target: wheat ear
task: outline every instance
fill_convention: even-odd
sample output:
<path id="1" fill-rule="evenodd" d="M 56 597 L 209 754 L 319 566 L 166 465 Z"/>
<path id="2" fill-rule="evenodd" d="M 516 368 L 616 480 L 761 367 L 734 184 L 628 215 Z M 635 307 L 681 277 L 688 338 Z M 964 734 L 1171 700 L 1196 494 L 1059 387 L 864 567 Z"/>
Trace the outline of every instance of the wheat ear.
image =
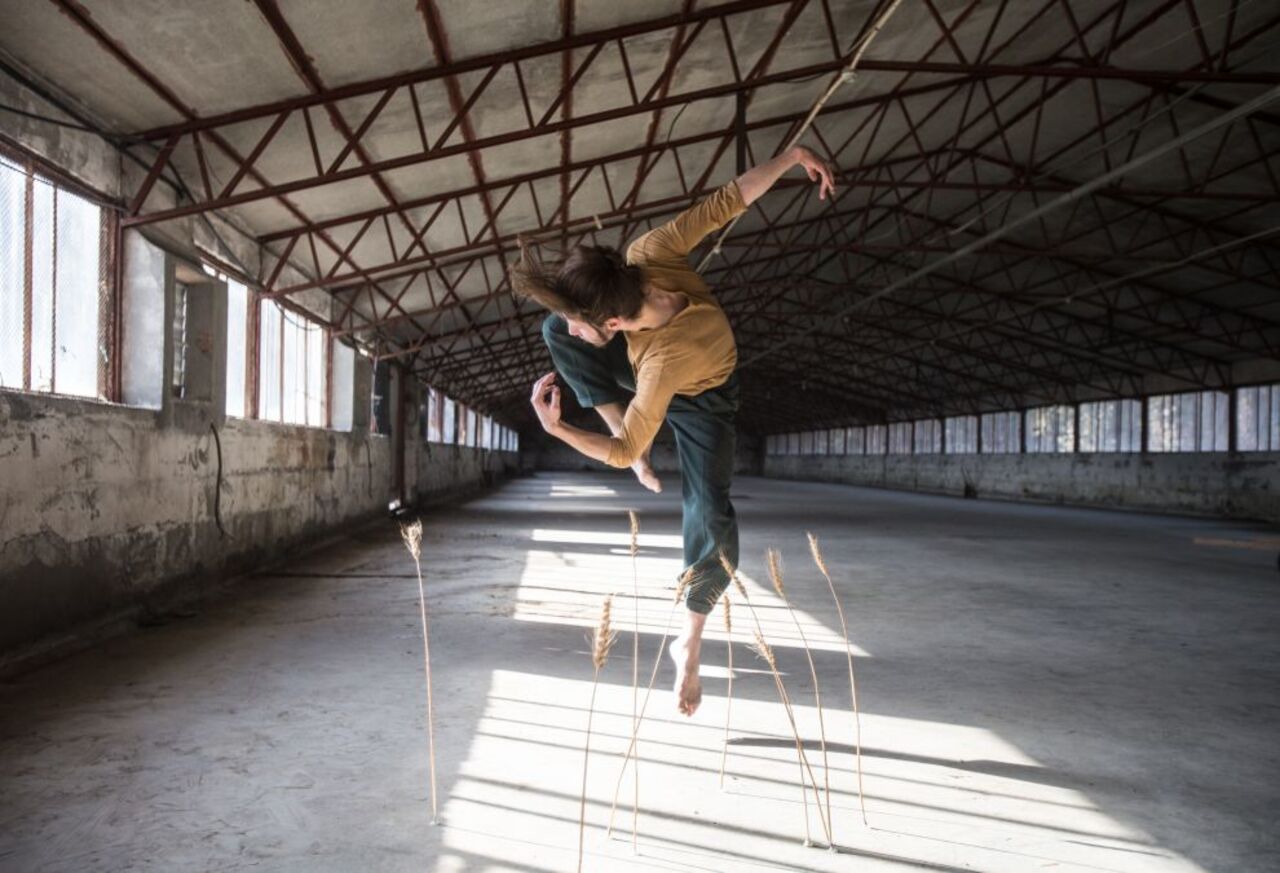
<path id="1" fill-rule="evenodd" d="M 416 519 L 410 524 L 401 526 L 400 530 L 403 541 L 414 560 L 418 584 L 422 631 L 424 644 L 424 665 L 427 696 L 427 715 L 429 758 L 430 788 L 433 826 L 438 821 L 436 766 L 434 743 L 432 678 L 430 661 L 428 624 L 424 586 L 420 561 L 422 535 L 423 531 L 421 519 Z"/>
<path id="2" fill-rule="evenodd" d="M 611 627 L 612 595 L 607 595 L 603 602 L 601 614 L 593 634 L 591 654 L 594 670 L 584 748 L 584 759 L 580 811 L 580 828 L 578 850 L 578 873 L 582 872 L 585 836 L 585 810 L 590 743 L 595 701 L 599 675 L 606 663 L 611 649 L 616 641 L 616 634 Z"/>
<path id="3" fill-rule="evenodd" d="M 853 655 L 844 612 L 827 566 L 820 550 L 817 538 L 811 532 L 807 534 L 811 553 L 819 569 L 826 581 L 836 606 L 845 642 L 855 728 L 855 755 L 859 802 L 863 823 L 867 825 L 861 751 L 861 737 L 860 718 Z"/>
<path id="4" fill-rule="evenodd" d="M 719 778 L 719 787 L 723 790 L 730 728 L 733 681 L 733 659 L 732 622 L 730 600 L 727 591 L 723 596 L 722 601 L 724 609 L 724 624 L 727 637 L 727 661 L 728 679 L 725 730 Z"/>
<path id="5" fill-rule="evenodd" d="M 755 627 L 756 649 L 770 666 L 776 689 L 793 732 L 800 771 L 806 837 L 805 846 L 813 844 L 810 833 L 805 776 L 806 770 L 813 787 L 819 818 L 830 843 L 830 826 L 822 811 L 821 796 L 818 791 L 817 782 L 804 750 L 789 697 L 771 649 L 767 646 L 758 615 L 735 568 L 722 550 L 719 559 L 747 606 Z"/>
<path id="6" fill-rule="evenodd" d="M 666 647 L 666 641 L 669 635 L 671 622 L 692 580 L 693 567 L 686 569 L 678 581 L 672 606 L 668 615 L 646 692 L 642 698 L 638 717 L 616 781 L 607 834 L 612 835 L 621 786 L 629 762 L 637 745 L 639 729 L 644 717 Z"/>
<path id="7" fill-rule="evenodd" d="M 804 648 L 812 679 L 819 724 L 821 749 L 823 764 L 826 801 L 829 842 L 834 846 L 829 770 L 829 762 L 819 681 L 815 663 L 806 636 L 785 592 L 779 552 L 771 548 L 767 552 L 767 563 L 773 587 L 785 606 L 795 626 Z"/>
<path id="8" fill-rule="evenodd" d="M 633 572 L 633 589 L 634 617 L 632 673 L 633 683 L 632 706 L 632 730 L 637 736 L 635 750 L 632 843 L 633 853 L 637 851 L 638 843 L 639 776 L 640 752 L 638 742 L 638 732 L 639 720 L 638 711 L 639 617 L 640 603 L 638 587 L 638 569 L 637 558 L 639 550 L 638 542 L 639 530 L 638 515 L 633 511 L 629 511 L 630 529 L 630 550 Z"/>

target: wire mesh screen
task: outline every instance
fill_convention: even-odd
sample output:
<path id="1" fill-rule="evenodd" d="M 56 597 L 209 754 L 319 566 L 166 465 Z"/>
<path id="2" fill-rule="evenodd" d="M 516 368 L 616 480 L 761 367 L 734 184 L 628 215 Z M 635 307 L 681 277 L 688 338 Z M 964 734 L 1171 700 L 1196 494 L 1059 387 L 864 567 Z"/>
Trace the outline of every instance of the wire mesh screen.
<path id="1" fill-rule="evenodd" d="M 0 154 L 0 387 L 91 397 L 105 397 L 110 363 L 112 311 L 109 215 L 97 204 L 57 185 L 27 165 Z"/>

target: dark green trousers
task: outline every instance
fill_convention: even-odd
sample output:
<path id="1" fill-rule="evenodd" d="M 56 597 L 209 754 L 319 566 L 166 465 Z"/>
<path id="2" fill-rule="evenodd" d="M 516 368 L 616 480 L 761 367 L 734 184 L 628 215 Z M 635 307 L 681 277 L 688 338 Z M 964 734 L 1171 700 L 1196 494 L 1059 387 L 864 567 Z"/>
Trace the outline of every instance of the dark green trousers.
<path id="1" fill-rule="evenodd" d="M 738 380 L 735 372 L 725 384 L 695 396 L 674 396 L 665 419 L 674 432 L 681 472 L 683 555 L 686 569 L 693 568 L 693 578 L 685 598 L 689 609 L 704 614 L 710 613 L 729 582 L 718 556 L 721 548 L 735 567 L 739 558 L 738 525 L 730 497 L 736 433 L 734 421 L 738 407 Z M 627 355 L 625 336 L 619 332 L 605 347 L 595 347 L 570 335 L 564 318 L 553 314 L 544 320 L 542 331 L 556 368 L 584 408 L 615 402 L 626 405 L 634 395 L 635 377 Z"/>

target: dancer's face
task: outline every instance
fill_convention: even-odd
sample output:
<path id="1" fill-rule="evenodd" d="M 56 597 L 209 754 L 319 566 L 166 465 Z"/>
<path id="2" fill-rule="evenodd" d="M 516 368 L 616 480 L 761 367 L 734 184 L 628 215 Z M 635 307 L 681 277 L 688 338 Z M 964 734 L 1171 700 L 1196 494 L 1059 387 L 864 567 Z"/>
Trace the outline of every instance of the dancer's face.
<path id="1" fill-rule="evenodd" d="M 608 326 L 601 328 L 581 320 L 565 316 L 569 333 L 573 336 L 597 347 L 602 347 L 611 341 L 616 331 Z"/>

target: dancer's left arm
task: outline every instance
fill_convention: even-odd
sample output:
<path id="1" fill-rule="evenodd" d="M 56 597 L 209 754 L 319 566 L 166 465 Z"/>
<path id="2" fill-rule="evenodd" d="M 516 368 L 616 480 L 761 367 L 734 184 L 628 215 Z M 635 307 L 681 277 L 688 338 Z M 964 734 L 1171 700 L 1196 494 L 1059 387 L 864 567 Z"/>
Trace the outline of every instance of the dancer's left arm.
<path id="1" fill-rule="evenodd" d="M 628 467 L 644 454 L 657 434 L 672 396 L 671 390 L 663 385 L 659 368 L 647 367 L 638 378 L 636 395 L 627 407 L 619 436 L 613 437 L 580 429 L 561 421 L 560 390 L 555 384 L 556 372 L 548 373 L 535 383 L 530 400 L 541 425 L 546 433 L 563 441 L 585 456 L 618 468 Z"/>
<path id="2" fill-rule="evenodd" d="M 807 147 L 794 145 L 775 158 L 753 167 L 666 223 L 636 239 L 628 249 L 627 259 L 631 263 L 681 262 L 708 235 L 726 224 L 762 196 L 789 170 L 797 166 L 803 167 L 811 179 L 819 184 L 819 199 L 835 194 L 835 167 Z"/>

